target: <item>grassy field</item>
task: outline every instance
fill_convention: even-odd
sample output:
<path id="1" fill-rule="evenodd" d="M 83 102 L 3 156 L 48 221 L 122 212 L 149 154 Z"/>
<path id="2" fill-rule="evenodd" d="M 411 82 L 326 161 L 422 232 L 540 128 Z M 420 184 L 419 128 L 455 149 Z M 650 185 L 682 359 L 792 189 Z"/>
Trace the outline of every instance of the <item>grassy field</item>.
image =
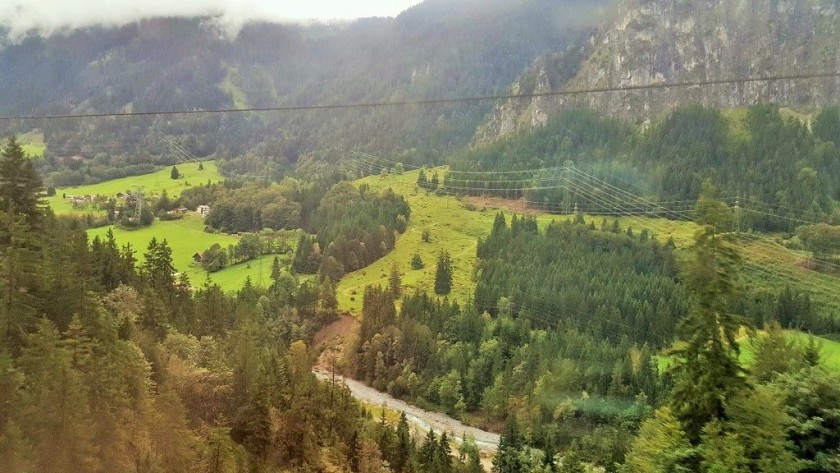
<path id="1" fill-rule="evenodd" d="M 453 291 L 448 297 L 463 303 L 472 298 L 475 288 L 473 274 L 476 261 L 476 247 L 478 239 L 488 236 L 498 210 L 484 206 L 469 211 L 470 204 L 451 196 L 438 196 L 415 185 L 419 172 L 415 170 L 399 175 L 379 176 L 369 176 L 360 180 L 356 184 L 366 184 L 376 191 L 392 188 L 396 193 L 404 196 L 410 204 L 412 212 L 407 231 L 399 237 L 394 250 L 385 257 L 365 268 L 347 275 L 342 279 L 337 288 L 337 295 L 340 309 L 358 315 L 361 311 L 364 288 L 369 285 L 387 285 L 391 267 L 396 263 L 401 273 L 403 291 L 411 293 L 418 289 L 433 294 L 436 256 L 446 249 L 453 259 Z M 419 254 L 425 264 L 423 269 L 411 270 L 410 261 L 415 253 Z M 547 215 L 538 215 L 539 224 L 544 225 L 558 217 Z M 429 230 L 431 238 L 428 243 L 422 241 L 423 230 Z M 441 175 L 447 168 L 437 168 Z"/>
<path id="2" fill-rule="evenodd" d="M 135 250 L 138 260 L 142 261 L 143 254 L 152 238 L 160 240 L 166 239 L 172 249 L 174 265 L 177 271 L 186 273 L 194 287 L 199 287 L 208 277 L 213 282 L 219 284 L 226 292 L 240 288 L 248 276 L 256 284 L 269 285 L 271 269 L 274 255 L 266 255 L 252 261 L 229 267 L 215 273 L 209 274 L 199 265 L 195 263 L 192 258 L 195 253 L 204 251 L 216 242 L 223 247 L 238 243 L 239 237 L 230 235 L 208 233 L 204 231 L 203 219 L 197 213 L 192 213 L 183 219 L 171 221 L 155 221 L 150 227 L 134 230 L 126 230 L 115 227 L 106 227 L 88 230 L 90 240 L 97 236 L 104 238 L 109 228 L 113 231 L 119 245 L 130 243 Z M 287 262 L 291 255 L 281 255 L 280 258 Z"/>
<path id="3" fill-rule="evenodd" d="M 164 168 L 154 173 L 138 176 L 134 176 L 102 182 L 97 184 L 56 189 L 56 195 L 47 199 L 55 214 L 87 213 L 91 210 L 73 208 L 72 204 L 63 197 L 64 193 L 68 196 L 100 195 L 111 196 L 128 191 L 133 191 L 136 186 L 142 186 L 146 196 L 158 196 L 165 190 L 170 197 L 175 198 L 179 196 L 183 190 L 191 186 L 204 184 L 208 182 L 218 182 L 223 179 L 213 161 L 207 161 L 203 163 L 204 170 L 198 170 L 199 162 L 185 163 L 177 165 L 181 178 L 174 180 L 170 177 L 171 167 Z"/>
<path id="4" fill-rule="evenodd" d="M 46 147 L 44 140 L 44 133 L 37 130 L 34 130 L 18 136 L 17 139 L 22 145 L 23 151 L 29 156 L 33 158 L 38 158 L 43 157 Z"/>
<path id="5" fill-rule="evenodd" d="M 822 345 L 821 356 L 821 363 L 828 369 L 834 371 L 840 371 L 840 342 L 837 342 L 818 337 L 814 337 Z M 741 360 L 748 365 L 754 360 L 753 339 L 745 339 L 740 343 L 741 351 Z M 796 340 L 800 345 L 806 345 L 809 341 L 810 335 L 799 331 L 789 330 L 785 330 L 786 337 Z M 756 335 L 760 337 L 764 335 L 760 333 Z"/>
<path id="6" fill-rule="evenodd" d="M 834 341 L 819 337 L 813 337 L 822 345 L 821 354 L 821 364 L 829 370 L 833 371 L 840 372 L 840 342 Z M 744 333 L 738 340 L 741 351 L 739 360 L 747 366 L 751 365 L 754 359 L 754 353 L 753 342 L 756 338 L 764 336 L 764 332 L 759 332 L 753 338 Z M 807 344 L 812 336 L 803 332 L 794 330 L 785 330 L 786 336 L 797 341 L 801 345 Z M 667 369 L 671 361 L 670 356 L 662 355 L 657 358 L 658 370 L 663 371 Z"/>

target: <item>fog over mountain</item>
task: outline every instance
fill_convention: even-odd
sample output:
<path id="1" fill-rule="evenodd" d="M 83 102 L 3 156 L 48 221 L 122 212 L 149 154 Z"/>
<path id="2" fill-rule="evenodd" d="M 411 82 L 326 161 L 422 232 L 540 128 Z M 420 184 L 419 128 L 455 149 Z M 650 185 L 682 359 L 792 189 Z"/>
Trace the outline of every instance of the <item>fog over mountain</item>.
<path id="1" fill-rule="evenodd" d="M 189 18 L 194 17 L 205 17 L 221 27 L 224 32 L 234 37 L 245 24 L 252 22 L 298 22 L 316 20 L 342 20 L 378 16 L 395 16 L 410 6 L 417 4 L 419 0 L 373 0 L 357 1 L 315 0 L 304 2 L 285 0 L 278 1 L 266 0 L 186 0 L 174 2 L 117 0 L 106 2 L 91 2 L 87 0 L 6 0 L 0 3 L 0 26 L 8 31 L 8 36 L 13 40 L 19 40 L 28 34 L 47 36 L 95 26 L 118 27 L 142 20 L 165 17 Z"/>

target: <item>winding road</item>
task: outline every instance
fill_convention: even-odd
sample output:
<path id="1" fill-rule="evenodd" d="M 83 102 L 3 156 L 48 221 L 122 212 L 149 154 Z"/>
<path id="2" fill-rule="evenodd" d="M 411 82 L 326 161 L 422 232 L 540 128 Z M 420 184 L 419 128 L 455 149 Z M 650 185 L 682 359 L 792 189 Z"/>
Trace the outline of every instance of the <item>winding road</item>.
<path id="1" fill-rule="evenodd" d="M 358 381 L 336 375 L 336 382 L 346 385 L 354 397 L 369 404 L 378 405 L 386 405 L 389 409 L 405 412 L 407 420 L 423 430 L 433 429 L 437 432 L 446 431 L 447 435 L 459 442 L 463 441 L 464 433 L 472 437 L 479 448 L 484 452 L 493 452 L 497 450 L 500 439 L 500 435 L 465 425 L 459 421 L 441 413 L 427 411 L 369 387 Z M 322 372 L 314 371 L 315 375 L 321 380 L 330 381 L 332 376 Z"/>

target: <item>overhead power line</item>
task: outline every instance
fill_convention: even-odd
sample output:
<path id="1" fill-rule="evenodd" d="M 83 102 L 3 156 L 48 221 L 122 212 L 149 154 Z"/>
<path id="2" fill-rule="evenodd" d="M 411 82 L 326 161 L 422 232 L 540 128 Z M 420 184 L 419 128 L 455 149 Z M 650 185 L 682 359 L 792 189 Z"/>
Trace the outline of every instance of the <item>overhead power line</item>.
<path id="1" fill-rule="evenodd" d="M 323 104 L 269 107 L 258 107 L 200 110 L 168 110 L 129 112 L 60 114 L 0 116 L 0 121 L 19 120 L 54 119 L 100 118 L 153 116 L 219 114 L 232 113 L 310 111 L 390 107 L 443 105 L 474 102 L 584 95 L 600 93 L 640 91 L 673 88 L 688 88 L 719 85 L 726 85 L 793 80 L 840 78 L 840 71 L 810 73 L 692 81 L 618 86 L 612 86 L 523 94 L 506 94 L 420 100 L 348 103 L 342 104 Z"/>

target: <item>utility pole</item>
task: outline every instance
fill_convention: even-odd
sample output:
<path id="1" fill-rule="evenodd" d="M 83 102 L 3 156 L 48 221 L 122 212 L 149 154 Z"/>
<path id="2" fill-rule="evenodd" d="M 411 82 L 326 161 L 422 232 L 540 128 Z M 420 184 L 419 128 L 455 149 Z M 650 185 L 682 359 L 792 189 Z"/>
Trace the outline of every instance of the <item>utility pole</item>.
<path id="1" fill-rule="evenodd" d="M 136 218 L 140 221 L 142 213 L 142 209 L 144 201 L 144 187 L 139 185 L 135 185 L 135 192 L 137 200 L 137 204 L 135 210 L 136 214 Z"/>
<path id="2" fill-rule="evenodd" d="M 567 215 L 571 213 L 571 171 L 574 166 L 574 162 L 570 160 L 566 160 L 564 164 L 564 184 L 565 182 L 564 191 L 564 210 Z"/>

